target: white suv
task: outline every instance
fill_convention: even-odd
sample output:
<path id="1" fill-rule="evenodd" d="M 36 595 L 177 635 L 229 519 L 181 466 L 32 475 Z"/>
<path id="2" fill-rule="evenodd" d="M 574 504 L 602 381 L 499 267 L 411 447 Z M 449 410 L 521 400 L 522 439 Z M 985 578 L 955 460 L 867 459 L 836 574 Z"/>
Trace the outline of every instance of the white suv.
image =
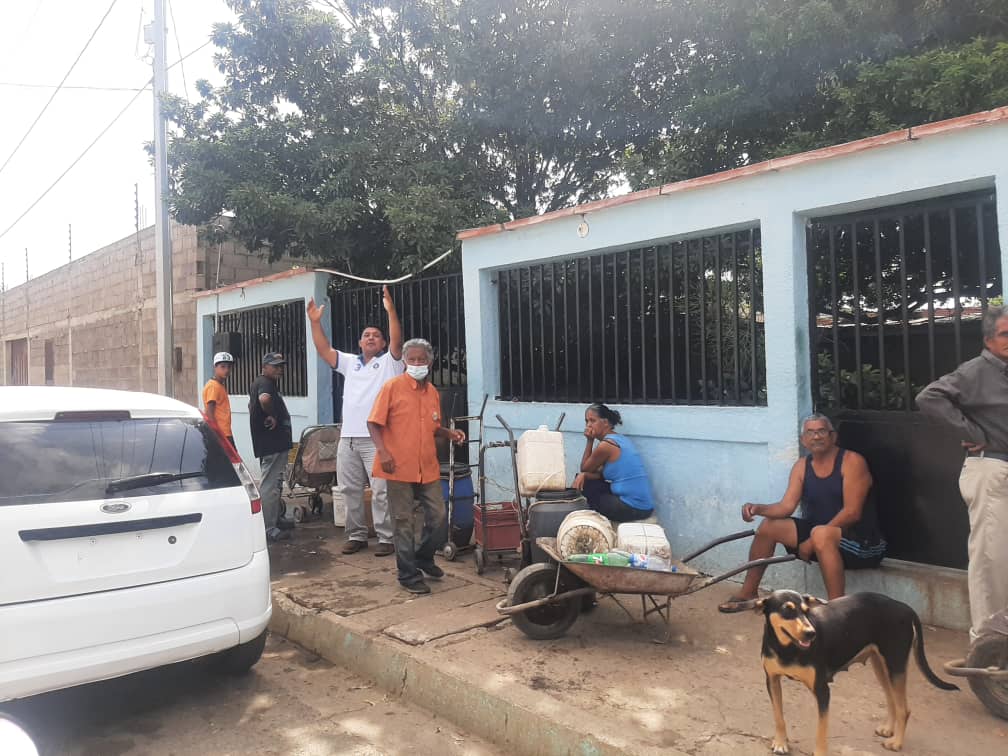
<path id="1" fill-rule="evenodd" d="M 198 409 L 165 397 L 134 392 L 52 387 L 0 387 L 0 702 L 211 654 L 229 671 L 243 672 L 259 661 L 271 611 L 268 556 L 258 490 L 234 449 L 207 424 Z"/>

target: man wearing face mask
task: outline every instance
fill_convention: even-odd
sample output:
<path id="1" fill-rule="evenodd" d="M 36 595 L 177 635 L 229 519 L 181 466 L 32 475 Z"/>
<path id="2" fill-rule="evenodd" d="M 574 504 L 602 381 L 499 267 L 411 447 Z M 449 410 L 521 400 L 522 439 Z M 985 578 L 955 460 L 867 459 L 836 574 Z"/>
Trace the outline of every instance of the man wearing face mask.
<path id="1" fill-rule="evenodd" d="M 385 383 L 375 401 L 368 420 L 368 428 L 377 452 L 373 470 L 373 475 L 386 480 L 389 508 L 392 519 L 399 583 L 412 594 L 431 593 L 423 578 L 440 579 L 445 573 L 433 563 L 435 551 L 444 544 L 447 533 L 445 526 L 445 505 L 441 490 L 439 465 L 435 443 L 435 437 L 447 438 L 457 444 L 465 443 L 465 434 L 460 430 L 450 430 L 442 426 L 439 391 L 428 381 L 434 352 L 428 341 L 412 338 L 402 346 L 407 373 Z M 424 521 L 420 543 L 416 543 L 414 523 L 414 500 L 422 504 Z"/>

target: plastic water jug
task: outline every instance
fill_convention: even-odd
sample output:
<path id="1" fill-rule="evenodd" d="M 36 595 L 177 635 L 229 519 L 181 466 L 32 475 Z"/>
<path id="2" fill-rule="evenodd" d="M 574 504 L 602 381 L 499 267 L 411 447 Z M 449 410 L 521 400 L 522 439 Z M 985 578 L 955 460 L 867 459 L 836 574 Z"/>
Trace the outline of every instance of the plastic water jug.
<path id="1" fill-rule="evenodd" d="M 344 496 L 337 486 L 332 486 L 333 519 L 335 527 L 345 527 L 346 523 L 346 505 Z"/>
<path id="2" fill-rule="evenodd" d="M 560 431 L 552 431 L 544 424 L 537 429 L 527 431 L 520 436 L 517 443 L 517 462 L 521 496 L 534 496 L 543 491 L 557 491 L 566 489 L 567 485 L 563 437 Z"/>

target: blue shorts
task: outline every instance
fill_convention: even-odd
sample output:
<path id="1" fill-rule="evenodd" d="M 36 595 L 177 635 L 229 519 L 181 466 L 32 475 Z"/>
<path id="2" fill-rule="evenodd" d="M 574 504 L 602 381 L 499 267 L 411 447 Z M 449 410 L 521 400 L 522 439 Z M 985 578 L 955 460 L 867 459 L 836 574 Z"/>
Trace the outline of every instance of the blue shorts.
<path id="1" fill-rule="evenodd" d="M 871 568 L 877 567 L 883 559 L 887 545 L 884 539 L 865 539 L 858 534 L 855 527 L 843 529 L 839 546 L 845 569 L 851 570 Z M 797 529 L 797 544 L 799 545 L 810 538 L 813 528 L 820 524 L 807 519 L 796 517 L 790 517 Z M 797 554 L 797 548 L 788 548 L 788 553 Z M 817 561 L 814 554 L 810 560 Z"/>

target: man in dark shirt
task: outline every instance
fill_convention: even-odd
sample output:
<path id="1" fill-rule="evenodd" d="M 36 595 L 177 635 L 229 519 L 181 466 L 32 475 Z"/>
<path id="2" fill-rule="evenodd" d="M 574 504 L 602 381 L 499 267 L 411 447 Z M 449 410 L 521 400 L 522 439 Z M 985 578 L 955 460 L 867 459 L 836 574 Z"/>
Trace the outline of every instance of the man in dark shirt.
<path id="1" fill-rule="evenodd" d="M 271 541 L 289 538 L 289 533 L 278 528 L 281 505 L 282 482 L 292 443 L 292 433 L 290 416 L 278 387 L 278 382 L 283 373 L 286 360 L 280 352 L 270 352 L 263 357 L 262 374 L 253 382 L 249 392 L 250 429 L 254 454 L 259 460 L 261 474 L 260 483 L 260 493 L 267 538 Z"/>
<path id="2" fill-rule="evenodd" d="M 960 491 L 968 509 L 970 532 L 968 543 L 968 580 L 971 614 L 971 639 L 975 640 L 984 621 L 1008 605 L 1008 310 L 1004 305 L 989 307 L 984 315 L 982 326 L 985 347 L 980 355 L 962 364 L 953 372 L 928 385 L 915 399 L 922 413 L 942 421 L 953 428 L 961 440 L 966 455 L 959 481 Z"/>

